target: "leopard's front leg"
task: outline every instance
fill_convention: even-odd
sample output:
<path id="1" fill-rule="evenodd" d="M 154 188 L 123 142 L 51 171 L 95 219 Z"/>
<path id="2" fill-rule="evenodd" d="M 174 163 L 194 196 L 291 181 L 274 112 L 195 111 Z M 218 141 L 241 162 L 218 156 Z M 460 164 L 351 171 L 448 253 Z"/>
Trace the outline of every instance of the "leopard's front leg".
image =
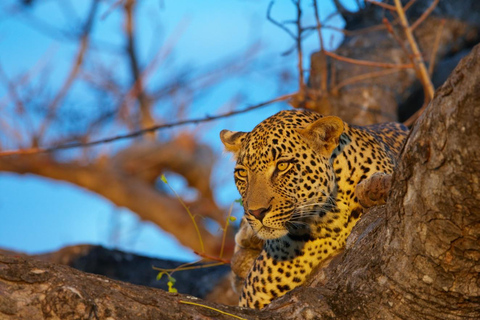
<path id="1" fill-rule="evenodd" d="M 245 307 L 260 309 L 269 304 L 273 299 L 284 295 L 289 291 L 303 284 L 317 265 L 339 251 L 338 248 L 343 247 L 345 243 L 339 244 L 334 238 L 300 239 L 293 239 L 288 235 L 279 239 L 267 240 L 263 249 L 255 261 L 247 277 L 241 293 L 239 305 Z"/>

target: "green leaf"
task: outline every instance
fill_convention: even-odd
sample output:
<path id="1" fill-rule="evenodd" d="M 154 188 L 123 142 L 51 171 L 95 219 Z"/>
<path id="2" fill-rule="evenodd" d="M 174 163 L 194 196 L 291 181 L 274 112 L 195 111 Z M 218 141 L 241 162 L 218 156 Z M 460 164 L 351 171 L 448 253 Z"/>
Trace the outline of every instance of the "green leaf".
<path id="1" fill-rule="evenodd" d="M 240 198 L 233 201 L 237 203 L 238 203 L 242 206 L 243 206 L 243 202 L 242 198 Z"/>
<path id="2" fill-rule="evenodd" d="M 178 291 L 177 289 L 172 286 L 174 286 L 174 282 L 176 281 L 171 282 L 173 281 L 168 281 L 167 286 L 168 284 L 168 292 L 173 293 L 177 293 Z M 174 280 L 176 279 L 172 278 L 170 278 Z"/>
<path id="3" fill-rule="evenodd" d="M 229 219 L 229 221 L 233 222 L 237 220 L 237 218 L 233 216 L 230 216 Z"/>
<path id="4" fill-rule="evenodd" d="M 161 175 L 161 179 L 165 184 L 169 184 L 168 183 L 167 179 L 164 174 Z"/>
<path id="5" fill-rule="evenodd" d="M 163 276 L 166 272 L 159 272 L 156 278 L 157 281 L 159 281 Z"/>

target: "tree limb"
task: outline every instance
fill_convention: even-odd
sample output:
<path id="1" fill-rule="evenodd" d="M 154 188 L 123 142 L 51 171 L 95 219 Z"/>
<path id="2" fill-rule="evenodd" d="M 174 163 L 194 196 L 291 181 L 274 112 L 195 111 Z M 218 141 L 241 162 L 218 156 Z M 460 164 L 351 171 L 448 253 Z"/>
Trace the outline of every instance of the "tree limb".
<path id="1" fill-rule="evenodd" d="M 159 175 L 167 169 L 185 176 L 190 185 L 199 191 L 199 196 L 196 202 L 190 203 L 191 210 L 197 217 L 196 221 L 199 225 L 207 253 L 214 255 L 219 253 L 221 245 L 221 239 L 207 231 L 201 217 L 209 217 L 221 224 L 225 223 L 224 211 L 217 207 L 214 201 L 210 184 L 210 175 L 214 157 L 212 151 L 207 147 L 197 144 L 190 138 L 184 136 L 165 144 L 145 141 L 144 143 L 135 145 L 122 151 L 112 158 L 104 158 L 92 163 L 63 163 L 47 155 L 35 155 L 0 158 L 0 171 L 5 171 L 23 174 L 30 173 L 53 179 L 65 181 L 75 184 L 103 196 L 119 206 L 128 208 L 139 215 L 142 219 L 154 222 L 166 231 L 175 235 L 182 244 L 196 251 L 201 251 L 193 224 L 185 210 L 177 199 L 164 193 L 159 192 L 155 184 Z M 232 243 L 226 243 L 228 253 L 232 250 Z"/>

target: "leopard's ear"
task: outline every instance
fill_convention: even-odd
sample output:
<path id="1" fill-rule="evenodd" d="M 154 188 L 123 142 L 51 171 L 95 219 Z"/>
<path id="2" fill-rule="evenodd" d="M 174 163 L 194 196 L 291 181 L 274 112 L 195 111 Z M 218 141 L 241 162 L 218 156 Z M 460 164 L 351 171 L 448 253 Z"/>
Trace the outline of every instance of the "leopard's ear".
<path id="1" fill-rule="evenodd" d="M 330 156 L 334 149 L 338 146 L 339 142 L 339 136 L 343 133 L 344 129 L 344 123 L 339 117 L 333 116 L 326 116 L 310 124 L 304 129 L 299 129 L 298 131 L 302 136 L 306 138 L 307 142 L 311 144 L 312 147 L 321 152 L 326 156 Z"/>
<path id="2" fill-rule="evenodd" d="M 243 142 L 247 134 L 247 132 L 234 131 L 226 130 L 222 130 L 220 133 L 220 138 L 225 147 L 225 150 L 234 154 L 234 157 L 237 157 L 238 153 L 240 150 Z"/>

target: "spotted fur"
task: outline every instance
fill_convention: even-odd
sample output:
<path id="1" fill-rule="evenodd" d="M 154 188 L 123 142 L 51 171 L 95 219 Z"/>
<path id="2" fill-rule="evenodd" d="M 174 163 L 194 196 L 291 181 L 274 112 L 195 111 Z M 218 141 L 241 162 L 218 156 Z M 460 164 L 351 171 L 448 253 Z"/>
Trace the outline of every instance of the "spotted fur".
<path id="1" fill-rule="evenodd" d="M 310 111 L 291 110 L 280 112 L 260 123 L 250 132 L 234 132 L 226 130 L 221 131 L 221 138 L 227 150 L 233 153 L 237 161 L 235 169 L 235 181 L 242 198 L 247 221 L 258 237 L 267 241 L 256 259 L 243 286 L 239 305 L 254 308 L 262 308 L 276 298 L 304 283 L 307 277 L 318 264 L 336 253 L 344 247 L 346 239 L 363 212 L 355 194 L 356 185 L 376 172 L 392 173 L 395 163 L 395 158 L 402 146 L 407 133 L 407 128 L 397 122 L 361 127 L 346 124 L 337 117 L 325 117 Z"/>

